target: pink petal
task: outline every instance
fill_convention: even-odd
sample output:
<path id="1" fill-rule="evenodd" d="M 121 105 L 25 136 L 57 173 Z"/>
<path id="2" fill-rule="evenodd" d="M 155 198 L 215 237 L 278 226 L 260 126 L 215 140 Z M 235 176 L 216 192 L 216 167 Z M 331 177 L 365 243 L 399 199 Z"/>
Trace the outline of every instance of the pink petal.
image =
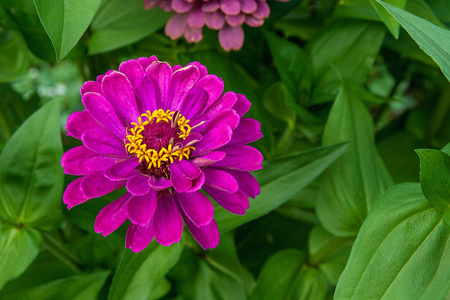
<path id="1" fill-rule="evenodd" d="M 124 74 L 118 72 L 114 72 L 105 76 L 102 82 L 102 89 L 106 99 L 108 99 L 115 109 L 127 120 L 130 125 L 132 122 L 136 122 L 140 114 L 137 105 L 132 84 Z"/>
<path id="2" fill-rule="evenodd" d="M 128 203 L 132 196 L 128 192 L 105 207 L 100 211 L 96 218 L 94 228 L 96 233 L 102 233 L 103 236 L 107 236 L 118 228 L 127 220 L 128 216 L 127 211 L 127 207 Z"/>
<path id="3" fill-rule="evenodd" d="M 212 249 L 216 247 L 219 243 L 220 236 L 217 224 L 213 218 L 210 223 L 200 227 L 195 226 L 195 224 L 186 216 L 182 210 L 180 210 L 184 220 L 190 231 L 192 235 L 195 239 L 201 246 L 204 250 L 208 249 Z"/>
<path id="4" fill-rule="evenodd" d="M 189 190 L 192 186 L 192 181 L 187 178 L 177 163 L 174 163 L 169 166 L 170 175 L 171 175 L 170 179 L 172 182 L 173 186 L 177 192 L 185 192 Z"/>
<path id="5" fill-rule="evenodd" d="M 199 177 L 200 176 L 202 171 L 201 170 L 198 166 L 186 160 L 182 160 L 174 163 L 175 164 L 177 164 L 184 174 L 184 176 L 188 179 L 193 180 Z"/>
<path id="6" fill-rule="evenodd" d="M 220 161 L 215 163 L 213 167 L 223 167 L 228 169 L 244 171 L 253 171 L 261 169 L 262 167 L 261 165 L 263 158 L 262 154 L 256 149 L 250 146 L 246 145 L 232 145 L 232 146 L 225 148 L 220 149 L 227 153 L 225 158 Z"/>
<path id="7" fill-rule="evenodd" d="M 166 102 L 170 81 L 172 74 L 172 69 L 168 63 L 158 61 L 151 64 L 146 70 L 146 75 L 150 77 L 153 81 L 155 87 L 155 91 L 157 102 L 157 107 L 159 108 L 166 109 Z"/>
<path id="8" fill-rule="evenodd" d="M 239 14 L 241 10 L 241 6 L 239 0 L 220 0 L 220 9 L 227 15 L 235 15 Z"/>
<path id="9" fill-rule="evenodd" d="M 219 30 L 219 41 L 222 47 L 225 51 L 235 50 L 239 50 L 242 48 L 244 41 L 244 32 L 241 26 L 232 27 L 226 26 Z"/>
<path id="10" fill-rule="evenodd" d="M 214 102 L 213 102 L 207 110 L 206 113 L 210 118 L 212 118 L 217 115 L 222 111 L 230 109 L 234 105 L 237 100 L 237 95 L 233 92 L 227 92 L 221 96 Z"/>
<path id="11" fill-rule="evenodd" d="M 75 206 L 83 203 L 89 200 L 81 191 L 80 186 L 81 180 L 82 182 L 83 177 L 75 179 L 73 182 L 72 181 L 66 189 L 63 195 L 63 203 L 66 204 L 68 209 L 70 209 Z"/>
<path id="12" fill-rule="evenodd" d="M 86 81 L 83 85 L 80 90 L 81 95 L 82 95 L 88 92 L 102 93 L 101 85 L 98 82 L 94 81 Z"/>
<path id="13" fill-rule="evenodd" d="M 202 28 L 206 23 L 206 15 L 205 11 L 204 11 L 198 7 L 198 8 L 193 9 L 189 14 L 189 16 L 187 20 L 187 25 L 193 28 Z"/>
<path id="14" fill-rule="evenodd" d="M 240 0 L 241 8 L 242 12 L 246 14 L 250 14 L 257 10 L 257 4 L 255 0 Z"/>
<path id="15" fill-rule="evenodd" d="M 157 200 L 157 205 L 156 210 L 154 214 L 153 221 L 153 226 L 155 238 L 160 244 L 165 246 L 169 246 L 174 243 L 179 242 L 181 238 L 183 229 L 183 221 L 181 217 L 180 213 L 173 197 L 162 194 Z"/>
<path id="16" fill-rule="evenodd" d="M 226 16 L 226 20 L 227 24 L 233 27 L 242 25 L 245 21 L 246 17 L 245 18 L 245 14 L 239 14 L 237 15 L 228 15 Z"/>
<path id="17" fill-rule="evenodd" d="M 110 102 L 104 97 L 102 95 L 95 93 L 89 92 L 82 95 L 82 101 L 84 105 L 88 111 L 96 120 L 102 124 L 117 136 L 121 139 L 124 139 L 126 135 L 126 130 L 123 124 L 122 124 Z"/>
<path id="18" fill-rule="evenodd" d="M 264 19 L 269 17 L 270 13 L 270 8 L 266 1 L 257 1 L 258 7 L 256 11 L 254 12 L 253 12 L 252 16 L 258 19 Z"/>
<path id="19" fill-rule="evenodd" d="M 89 149 L 84 146 L 78 146 L 71 149 L 64 153 L 61 160 L 61 164 L 64 169 L 64 173 L 72 175 L 85 175 L 96 171 L 100 171 L 114 165 L 117 159 L 107 156 L 96 153 Z"/>
<path id="20" fill-rule="evenodd" d="M 94 129 L 102 127 L 91 115 L 88 111 L 79 111 L 72 113 L 69 117 L 67 121 L 66 127 L 68 135 L 80 140 L 83 132 L 89 129 Z"/>
<path id="21" fill-rule="evenodd" d="M 127 184 L 126 185 L 127 189 L 132 195 L 137 196 L 145 195 L 145 194 L 149 193 L 150 189 L 150 185 L 148 184 L 149 178 L 140 174 L 131 177 L 127 180 Z"/>
<path id="22" fill-rule="evenodd" d="M 195 149 L 192 153 L 192 156 L 201 156 L 207 153 L 217 149 L 228 143 L 231 139 L 232 133 L 232 129 L 227 125 L 217 127 L 209 131 L 204 135 L 202 140 L 197 143 Z"/>
<path id="23" fill-rule="evenodd" d="M 153 111 L 159 109 L 157 100 L 155 84 L 150 76 L 145 76 L 137 80 L 134 90 L 138 101 L 138 106 L 139 110 L 143 113 L 148 110 Z"/>
<path id="24" fill-rule="evenodd" d="M 114 155 L 123 157 L 127 157 L 127 151 L 126 153 L 124 142 L 117 137 L 108 130 L 102 127 L 97 129 L 87 130 L 83 134 L 81 139 L 86 147 L 98 153 Z"/>
<path id="25" fill-rule="evenodd" d="M 221 170 L 211 168 L 207 168 L 202 171 L 205 173 L 205 184 L 214 188 L 230 193 L 234 193 L 238 190 L 239 186 L 238 182 L 236 180 L 233 176 L 226 172 Z"/>
<path id="26" fill-rule="evenodd" d="M 259 19 L 254 17 L 250 15 L 246 15 L 246 18 L 245 22 L 248 26 L 253 27 L 259 27 L 263 25 L 265 19 Z"/>
<path id="27" fill-rule="evenodd" d="M 129 218 L 133 224 L 135 224 L 143 226 L 147 224 L 154 215 L 157 204 L 157 192 L 151 189 L 150 192 L 144 195 L 140 196 L 133 196 L 130 201 L 128 205 L 128 214 Z"/>
<path id="28" fill-rule="evenodd" d="M 229 144 L 245 144 L 253 142 L 259 139 L 263 136 L 261 132 L 261 124 L 257 120 L 249 118 L 241 118 L 239 124 L 233 132 L 232 138 Z"/>
<path id="29" fill-rule="evenodd" d="M 196 83 L 195 88 L 199 88 L 206 91 L 209 95 L 209 99 L 207 101 L 206 106 L 205 108 L 209 107 L 212 103 L 216 101 L 221 94 L 222 94 L 224 86 L 223 80 L 215 75 L 211 74 L 203 77 Z"/>
<path id="30" fill-rule="evenodd" d="M 210 223 L 213 218 L 214 208 L 210 200 L 203 194 L 199 190 L 194 192 L 186 193 L 176 193 L 174 196 L 175 200 L 180 204 L 180 211 L 182 210 L 187 217 L 194 223 L 196 227 L 199 227 Z"/>
<path id="31" fill-rule="evenodd" d="M 192 9 L 195 3 L 193 2 L 188 2 L 184 0 L 172 0 L 172 9 L 176 12 L 180 14 L 181 13 L 185 13 Z"/>
<path id="32" fill-rule="evenodd" d="M 199 80 L 200 73 L 196 66 L 192 65 L 187 67 L 180 69 L 173 73 L 170 84 L 170 88 L 168 98 L 170 101 L 167 107 L 173 111 L 180 109 L 184 101 L 187 96 L 189 91 L 195 84 Z"/>
<path id="33" fill-rule="evenodd" d="M 150 187 L 155 190 L 157 191 L 161 191 L 173 186 L 172 181 L 167 179 L 163 178 L 156 179 L 155 177 L 150 177 L 149 182 Z"/>
<path id="34" fill-rule="evenodd" d="M 202 10 L 206 12 L 210 12 L 217 11 L 220 7 L 220 5 L 219 0 L 209 0 L 211 1 L 204 2 L 201 8 Z"/>
<path id="35" fill-rule="evenodd" d="M 190 43 L 197 43 L 201 41 L 203 37 L 202 32 L 202 28 L 195 28 L 187 26 L 185 30 L 184 35 L 185 39 Z"/>
<path id="36" fill-rule="evenodd" d="M 154 235 L 153 228 L 153 224 L 152 219 L 149 223 L 144 226 L 141 226 L 132 224 L 128 226 L 126 237 L 126 243 L 125 247 L 131 250 L 136 253 L 141 251 L 149 245 L 152 240 Z"/>
<path id="37" fill-rule="evenodd" d="M 129 60 L 121 63 L 119 67 L 119 72 L 120 72 L 126 75 L 126 76 L 129 81 L 133 86 L 137 83 L 135 82 L 144 75 L 144 69 L 143 69 L 141 64 L 136 60 L 132 59 Z"/>
<path id="38" fill-rule="evenodd" d="M 112 181 L 106 178 L 101 171 L 97 171 L 84 176 L 81 182 L 80 187 L 82 192 L 89 198 L 95 198 L 103 196 L 115 190 L 125 186 L 125 181 Z"/>
<path id="39" fill-rule="evenodd" d="M 232 109 L 234 109 L 241 117 L 247 113 L 250 108 L 251 104 L 250 102 L 244 95 L 240 94 L 236 94 L 237 98 L 237 100 L 233 106 Z"/>
<path id="40" fill-rule="evenodd" d="M 148 57 L 150 58 L 145 57 L 141 57 L 137 59 L 138 61 L 141 65 L 144 71 L 146 70 L 148 66 L 152 64 L 153 62 L 158 61 L 157 57 L 153 55 L 154 56 Z"/>
<path id="41" fill-rule="evenodd" d="M 244 215 L 246 210 L 249 206 L 249 201 L 246 195 L 240 188 L 237 192 L 233 193 L 224 192 L 217 189 L 206 186 L 204 186 L 204 190 L 220 205 L 227 210 L 235 214 Z"/>
<path id="42" fill-rule="evenodd" d="M 206 24 L 208 28 L 218 30 L 222 28 L 225 24 L 225 16 L 221 11 L 217 10 L 215 11 L 206 13 Z"/>
<path id="43" fill-rule="evenodd" d="M 139 163 L 138 159 L 134 157 L 134 158 L 127 159 L 116 163 L 108 168 L 104 171 L 104 176 L 109 179 L 114 181 L 127 179 L 128 178 L 139 173 L 136 169 L 136 168 L 139 164 Z"/>
<path id="44" fill-rule="evenodd" d="M 170 18 L 166 24 L 165 29 L 165 34 L 171 38 L 172 39 L 176 39 L 182 36 L 185 30 L 186 26 L 187 19 L 189 14 L 187 13 L 183 13 L 185 14 L 175 14 Z"/>
<path id="45" fill-rule="evenodd" d="M 214 151 L 206 154 L 202 156 L 197 157 L 191 161 L 193 163 L 200 167 L 205 167 L 215 163 L 218 161 L 222 160 L 226 155 L 226 153 L 222 151 Z"/>
<path id="46" fill-rule="evenodd" d="M 206 106 L 209 95 L 205 90 L 199 88 L 193 87 L 189 91 L 187 96 L 183 102 L 180 110 L 183 115 L 189 120 L 193 117 L 197 115 L 204 110 L 205 106 Z M 188 138 L 191 136 L 189 134 Z"/>
<path id="47" fill-rule="evenodd" d="M 258 182 L 254 177 L 253 175 L 248 172 L 231 170 L 226 170 L 226 172 L 230 174 L 236 179 L 239 184 L 239 189 L 246 193 L 248 197 L 255 198 L 260 192 L 260 186 Z"/>

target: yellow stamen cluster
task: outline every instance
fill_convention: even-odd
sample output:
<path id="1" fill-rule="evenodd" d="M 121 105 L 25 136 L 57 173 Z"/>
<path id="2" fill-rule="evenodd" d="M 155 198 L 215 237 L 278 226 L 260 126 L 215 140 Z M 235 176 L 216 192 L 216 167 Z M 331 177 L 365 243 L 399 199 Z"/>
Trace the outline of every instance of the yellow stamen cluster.
<path id="1" fill-rule="evenodd" d="M 141 133 L 145 130 L 145 126 L 151 123 L 158 123 L 162 121 L 169 123 L 171 123 L 172 127 L 178 126 L 180 132 L 179 137 L 184 140 L 188 136 L 191 131 L 191 127 L 188 125 L 189 121 L 183 116 L 177 112 L 159 109 L 152 112 L 148 111 L 142 114 L 138 119 L 138 123 L 132 122 L 131 125 L 134 126 L 124 140 L 128 153 L 137 155 L 136 156 L 141 163 L 144 159 L 148 165 L 148 169 L 161 167 L 162 163 L 167 162 L 172 163 L 176 159 L 182 160 L 183 158 L 188 159 L 191 151 L 196 149 L 191 146 L 180 148 L 178 146 L 174 146 L 171 142 L 168 146 L 163 148 L 158 151 L 154 149 L 147 149 L 147 144 L 143 141 L 144 137 Z"/>

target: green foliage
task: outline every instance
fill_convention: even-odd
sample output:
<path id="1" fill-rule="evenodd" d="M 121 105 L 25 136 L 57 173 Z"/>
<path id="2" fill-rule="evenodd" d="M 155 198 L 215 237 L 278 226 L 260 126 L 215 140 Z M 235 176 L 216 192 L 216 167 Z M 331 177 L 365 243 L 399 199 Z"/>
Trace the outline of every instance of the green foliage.
<path id="1" fill-rule="evenodd" d="M 450 295 L 450 125 L 450 32 L 450 2 L 446 0 L 362 0 L 268 1 L 272 13 L 260 29 L 244 25 L 245 43 L 240 51 L 225 52 L 218 42 L 217 31 L 204 27 L 201 41 L 197 44 L 165 37 L 164 27 L 171 15 L 160 8 L 144 9 L 144 0 L 1 0 L 0 5 L 0 268 L 0 299 L 155 299 L 172 300 L 195 299 L 306 299 L 448 299 Z M 153 240 L 147 248 L 137 254 L 123 247 L 128 222 L 105 238 L 93 231 L 98 211 L 125 193 L 124 188 L 67 210 L 62 204 L 62 191 L 75 177 L 63 175 L 60 161 L 62 153 L 81 144 L 67 135 L 64 127 L 69 114 L 84 109 L 79 94 L 81 85 L 112 69 L 117 70 L 122 61 L 153 55 L 175 66 L 197 61 L 224 81 L 224 90 L 244 94 L 253 104 L 246 116 L 259 120 L 264 138 L 252 144 L 264 155 L 263 169 L 253 173 L 262 188 L 244 215 L 234 215 L 216 204 L 214 216 L 221 233 L 218 248 L 203 251 L 186 229 L 180 243 L 165 248 Z"/>

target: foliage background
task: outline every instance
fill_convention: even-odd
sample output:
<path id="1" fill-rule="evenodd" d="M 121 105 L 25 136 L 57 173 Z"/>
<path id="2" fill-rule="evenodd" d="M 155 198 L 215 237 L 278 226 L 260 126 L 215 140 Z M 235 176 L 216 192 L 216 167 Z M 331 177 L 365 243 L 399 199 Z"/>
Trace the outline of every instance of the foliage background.
<path id="1" fill-rule="evenodd" d="M 245 43 L 241 51 L 228 53 L 220 48 L 215 31 L 204 29 L 201 43 L 191 45 L 182 39 L 173 41 L 164 35 L 163 28 L 170 15 L 157 8 L 144 11 L 142 0 L 0 0 L 0 262 L 0 299 L 332 299 L 446 299 L 450 290 L 450 145 L 450 84 L 450 3 L 446 0 L 294 0 L 284 3 L 269 1 L 272 13 L 262 28 L 245 28 Z M 120 191 L 88 202 L 69 211 L 62 204 L 62 191 L 75 177 L 63 175 L 59 160 L 63 152 L 77 145 L 77 141 L 65 135 L 64 125 L 71 112 L 83 109 L 79 93 L 81 85 L 128 59 L 151 55 L 175 65 L 197 60 L 225 81 L 225 89 L 245 94 L 252 103 L 250 116 L 261 121 L 264 138 L 254 144 L 265 156 L 264 169 L 254 173 L 262 187 L 261 194 L 251 204 L 246 216 L 235 216 L 218 207 L 214 213 L 221 232 L 221 242 L 215 250 L 203 251 L 186 231 L 180 243 L 168 248 L 154 242 L 138 255 L 124 248 L 124 227 L 104 238 L 94 233 L 93 222 L 100 209 L 120 195 Z"/>

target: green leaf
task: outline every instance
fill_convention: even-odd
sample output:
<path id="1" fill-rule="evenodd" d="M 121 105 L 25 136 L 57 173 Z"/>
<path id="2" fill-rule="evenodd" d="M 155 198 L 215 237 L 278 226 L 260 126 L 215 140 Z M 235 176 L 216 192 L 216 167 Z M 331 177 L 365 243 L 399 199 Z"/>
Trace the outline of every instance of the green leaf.
<path id="1" fill-rule="evenodd" d="M 316 210 L 319 218 L 326 229 L 337 236 L 355 236 L 378 196 L 384 192 L 386 188 L 392 184 L 392 180 L 387 172 L 375 147 L 374 138 L 374 129 L 371 117 L 367 109 L 360 100 L 344 83 L 330 111 L 323 135 L 323 146 L 345 142 L 349 142 L 348 150 L 331 166 L 322 174 Z"/>
<path id="2" fill-rule="evenodd" d="M 124 251 L 119 263 L 110 288 L 108 299 L 112 300 L 119 299 L 146 299 L 152 296 L 156 289 L 167 273 L 175 264 L 178 260 L 182 251 L 184 244 L 184 237 L 181 242 L 174 244 L 169 247 L 163 246 L 154 241 L 145 249 L 139 253 L 135 253 L 128 249 Z"/>
<path id="3" fill-rule="evenodd" d="M 88 42 L 88 51 L 90 55 L 110 51 L 133 43 L 153 33 L 163 27 L 170 15 L 158 7 L 146 11 L 143 7 L 143 2 L 140 0 L 130 0 L 126 1 L 118 0 L 111 0 L 109 1 L 103 1 L 96 15 L 93 20 L 91 25 L 93 32 Z"/>
<path id="4" fill-rule="evenodd" d="M 267 111 L 274 116 L 279 119 L 289 124 L 289 126 L 294 127 L 295 125 L 295 112 L 287 107 L 284 100 L 287 96 L 287 92 L 285 84 L 281 82 L 276 82 L 270 86 L 265 92 L 263 96 L 263 104 Z"/>
<path id="5" fill-rule="evenodd" d="M 58 0 L 54 1 L 42 0 L 34 0 L 40 20 L 44 28 L 51 40 L 55 50 L 56 55 L 56 59 L 58 62 L 62 60 L 77 43 L 86 30 L 100 4 L 101 0 Z"/>
<path id="6" fill-rule="evenodd" d="M 327 292 L 328 285 L 325 276 L 316 269 L 304 265 L 306 255 L 297 249 L 289 249 L 278 252 L 268 259 L 260 273 L 256 286 L 251 296 L 250 300 L 279 299 L 306 299 L 313 299 L 317 300 L 324 299 Z"/>
<path id="7" fill-rule="evenodd" d="M 0 218 L 21 226 L 23 224 L 27 226 L 50 231 L 61 219 L 61 199 L 64 177 L 60 163 L 62 148 L 60 135 L 59 112 L 58 102 L 52 101 L 44 106 L 28 118 L 14 134 L 8 142 L 0 155 Z"/>
<path id="8" fill-rule="evenodd" d="M 14 293 L 8 294 L 1 299 L 8 300 L 46 299 L 49 300 L 67 299 L 76 300 L 93 300 L 98 299 L 97 297 L 107 278 L 110 271 L 99 271 L 101 272 L 90 273 L 61 278 L 53 281 L 29 288 L 23 287 Z"/>
<path id="9" fill-rule="evenodd" d="M 419 149 L 415 151 L 420 156 L 420 181 L 423 193 L 425 194 L 426 199 L 440 211 L 450 210 L 450 156 L 447 154 L 439 150 L 425 149 Z"/>
<path id="10" fill-rule="evenodd" d="M 305 51 L 295 44 L 288 41 L 268 31 L 264 31 L 265 36 L 279 74 L 283 82 L 286 86 L 290 96 L 285 97 L 286 105 L 294 111 L 307 123 L 311 123 L 313 124 L 320 123 L 320 119 L 298 104 L 301 102 L 307 102 L 311 87 L 312 81 L 312 68 L 309 56 L 307 55 Z"/>
<path id="11" fill-rule="evenodd" d="M 0 247 L 0 271 L 0 290 L 6 282 L 17 277 L 25 271 L 25 270 L 37 256 L 42 240 L 40 233 L 37 230 L 28 228 L 16 228 L 5 225 L 1 226 Z"/>
<path id="12" fill-rule="evenodd" d="M 418 17 L 403 10 L 382 1 L 375 0 L 381 5 L 394 17 L 395 17 L 402 26 L 423 50 L 426 53 L 437 63 L 448 80 L 450 80 L 450 31 L 434 25 L 428 21 Z"/>
<path id="13" fill-rule="evenodd" d="M 381 25 L 376 23 L 348 20 L 342 20 L 329 25 L 308 44 L 308 51 L 310 55 L 313 67 L 314 88 L 311 105 L 333 100 L 339 90 L 341 79 L 362 85 L 366 83 L 374 61 L 378 54 L 385 35 L 385 29 Z"/>
<path id="14" fill-rule="evenodd" d="M 344 152 L 346 148 L 343 144 L 321 148 L 310 151 L 302 152 L 286 157 L 263 163 L 263 170 L 253 173 L 261 186 L 261 193 L 254 200 L 250 200 L 250 206 L 247 210 L 244 216 L 238 216 L 230 213 L 221 207 L 215 210 L 215 219 L 219 225 L 219 230 L 223 233 L 266 214 L 273 210 L 288 200 L 317 177 L 320 174 Z"/>
<path id="15" fill-rule="evenodd" d="M 445 299 L 450 289 L 450 229 L 443 224 L 443 216 L 425 199 L 419 183 L 406 183 L 392 187 L 378 199 L 373 210 L 364 223 L 354 245 L 347 265 L 338 283 L 334 299 Z"/>
<path id="16" fill-rule="evenodd" d="M 351 248 L 355 238 L 345 238 L 337 237 L 327 231 L 321 226 L 316 226 L 311 230 L 308 242 L 308 247 L 310 256 L 308 259 L 309 264 L 316 267 L 324 274 L 331 285 L 336 285 L 341 274 L 344 269 L 349 257 Z"/>
<path id="17" fill-rule="evenodd" d="M 396 19 L 392 17 L 389 13 L 386 12 L 380 4 L 375 1 L 379 1 L 377 0 L 370 0 L 370 2 L 376 10 L 388 29 L 395 38 L 398 38 L 400 26 Z M 396 6 L 402 9 L 405 7 L 407 0 L 386 0 L 387 2 Z"/>
<path id="18" fill-rule="evenodd" d="M 26 72 L 29 62 L 29 55 L 27 46 L 20 32 L 11 26 L 4 27 L 3 25 L 11 22 L 2 7 L 0 5 L 0 82 L 6 82 L 11 81 Z"/>

